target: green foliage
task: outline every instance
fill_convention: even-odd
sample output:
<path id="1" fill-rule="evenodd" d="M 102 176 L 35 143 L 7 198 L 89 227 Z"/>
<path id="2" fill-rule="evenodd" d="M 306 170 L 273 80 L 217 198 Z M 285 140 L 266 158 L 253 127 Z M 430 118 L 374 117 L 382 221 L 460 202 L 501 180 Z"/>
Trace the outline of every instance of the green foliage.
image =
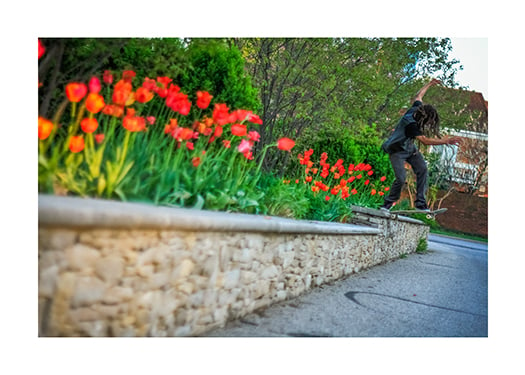
<path id="1" fill-rule="evenodd" d="M 332 199 L 329 201 L 324 200 L 324 195 L 320 194 L 310 194 L 309 201 L 310 199 L 310 209 L 305 218 L 309 220 L 325 221 L 330 222 L 347 222 L 351 216 L 352 212 L 349 203 L 339 199 Z"/>
<path id="2" fill-rule="evenodd" d="M 136 79 L 142 82 L 145 77 L 154 78 L 158 76 L 167 76 L 172 78 L 176 83 L 179 78 L 188 68 L 189 63 L 185 46 L 182 39 L 177 38 L 132 38 L 125 40 L 125 45 L 117 52 L 115 50 L 111 57 L 109 64 L 103 68 L 113 71 L 133 70 L 137 74 Z"/>
<path id="3" fill-rule="evenodd" d="M 424 156 L 427 163 L 428 174 L 429 190 L 429 194 L 435 194 L 440 189 L 447 189 L 450 185 L 450 178 L 452 171 L 451 165 L 443 164 L 440 160 L 440 154 L 436 153 L 426 153 Z"/>
<path id="4" fill-rule="evenodd" d="M 277 122 L 281 122 L 281 134 L 301 136 L 308 127 L 317 132 L 321 127 L 342 125 L 352 128 L 361 123 L 369 125 L 375 122 L 383 136 L 397 121 L 400 109 L 407 105 L 420 87 L 417 81 L 439 72 L 439 78 L 452 87 L 458 61 L 447 59 L 451 48 L 450 39 L 429 38 L 240 38 L 233 41 L 241 49 L 254 84 L 260 91 L 264 114 L 262 132 L 267 137 L 277 137 L 276 130 Z"/>
<path id="5" fill-rule="evenodd" d="M 303 184 L 297 184 L 293 181 L 289 183 L 283 183 L 283 180 L 272 175 L 264 175 L 259 188 L 266 192 L 262 202 L 266 209 L 268 215 L 284 217 L 296 219 L 305 219 L 310 209 L 310 201 L 307 195 L 307 191 Z"/>
<path id="6" fill-rule="evenodd" d="M 428 247 L 428 243 L 426 238 L 420 238 L 420 239 L 416 248 L 416 252 L 420 253 L 424 253 L 427 252 Z"/>
<path id="7" fill-rule="evenodd" d="M 336 160 L 339 158 L 356 164 L 360 162 L 372 165 L 376 175 L 386 176 L 387 181 L 392 181 L 394 177 L 388 155 L 380 148 L 383 141 L 380 137 L 375 125 L 371 126 L 362 125 L 353 129 L 346 127 L 330 127 L 322 128 L 318 131 L 306 130 L 303 137 L 298 140 L 296 147 L 298 153 L 311 148 L 314 150 L 314 156 L 319 157 L 321 153 L 325 152 Z M 303 171 L 297 163 L 289 163 L 286 173 L 287 176 L 302 176 Z"/>
<path id="8" fill-rule="evenodd" d="M 314 156 L 320 157 L 321 153 L 325 152 L 333 158 L 343 158 L 344 160 L 361 161 L 365 159 L 365 155 L 348 128 L 338 127 L 331 128 L 323 128 L 317 132 L 309 130 L 305 132 L 305 136 L 298 142 L 297 147 L 298 150 L 303 150 L 314 149 Z"/>
<path id="9" fill-rule="evenodd" d="M 224 41 L 212 39 L 192 39 L 187 49 L 189 65 L 180 78 L 180 85 L 186 92 L 194 93 L 200 89 L 214 93 L 216 102 L 225 103 L 232 108 L 238 108 L 254 110 L 259 110 L 260 105 L 257 90 L 252 87 L 250 78 L 244 70 L 244 61 L 239 50 L 235 46 L 229 47 Z"/>
<path id="10" fill-rule="evenodd" d="M 392 169 L 388 154 L 387 154 L 380 148 L 384 140 L 377 129 L 377 125 L 374 123 L 370 126 L 362 125 L 356 129 L 355 136 L 356 144 L 362 154 L 362 159 L 353 159 L 356 160 L 363 160 L 363 162 L 373 166 L 376 173 L 387 177 L 387 181 L 392 181 L 394 177 L 393 169 Z"/>

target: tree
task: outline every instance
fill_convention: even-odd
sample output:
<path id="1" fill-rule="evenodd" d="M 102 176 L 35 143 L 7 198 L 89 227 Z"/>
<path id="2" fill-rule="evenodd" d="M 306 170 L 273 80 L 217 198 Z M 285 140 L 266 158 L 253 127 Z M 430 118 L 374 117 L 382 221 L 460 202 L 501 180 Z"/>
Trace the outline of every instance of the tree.
<path id="1" fill-rule="evenodd" d="M 439 71 L 447 82 L 453 82 L 456 61 L 447 59 L 451 47 L 449 39 L 425 38 L 399 39 L 391 38 L 250 38 L 233 40 L 245 57 L 248 71 L 260 93 L 263 123 L 261 133 L 264 144 L 269 143 L 281 136 L 287 136 L 300 140 L 306 129 L 314 134 L 327 127 L 347 127 L 350 131 L 348 136 L 354 136 L 361 132 L 363 125 L 377 124 L 377 133 L 385 136 L 398 119 L 399 110 L 416 91 L 416 81 Z M 270 153 L 264 163 L 267 170 L 273 169 L 279 162 L 282 171 L 286 163 L 279 155 Z"/>
<path id="2" fill-rule="evenodd" d="M 62 99 L 65 85 L 71 81 L 87 81 L 91 75 L 97 73 L 109 63 L 111 57 L 117 55 L 122 47 L 129 41 L 125 39 L 64 38 L 47 38 L 41 40 L 47 51 L 39 62 L 39 81 L 42 85 L 39 89 L 39 116 L 50 117 Z"/>

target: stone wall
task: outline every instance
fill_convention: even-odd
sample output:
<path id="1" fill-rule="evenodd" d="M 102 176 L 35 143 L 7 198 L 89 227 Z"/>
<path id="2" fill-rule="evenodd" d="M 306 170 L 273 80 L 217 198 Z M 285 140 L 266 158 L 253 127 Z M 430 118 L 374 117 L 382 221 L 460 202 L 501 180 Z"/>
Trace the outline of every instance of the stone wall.
<path id="1" fill-rule="evenodd" d="M 418 241 L 428 235 L 428 228 L 417 221 L 404 218 L 393 220 L 380 211 L 354 208 L 356 224 L 335 224 L 289 220 L 281 218 L 177 209 L 138 204 L 64 197 L 39 196 L 39 336 L 193 336 L 224 325 L 228 320 L 237 318 L 278 301 L 297 296 L 311 288 L 415 251 Z"/>

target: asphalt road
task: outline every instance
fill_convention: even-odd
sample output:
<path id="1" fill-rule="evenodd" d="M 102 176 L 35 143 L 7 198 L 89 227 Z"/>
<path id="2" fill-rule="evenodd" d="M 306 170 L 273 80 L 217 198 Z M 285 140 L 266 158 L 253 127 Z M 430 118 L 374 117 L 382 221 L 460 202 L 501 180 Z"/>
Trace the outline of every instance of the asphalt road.
<path id="1" fill-rule="evenodd" d="M 230 322 L 223 328 L 208 332 L 204 337 L 488 337 L 488 244 L 434 235 L 429 235 L 428 252 L 421 254 L 413 254 L 350 276 L 334 283 L 316 288 L 295 299 L 282 302 L 251 314 L 239 320 Z"/>

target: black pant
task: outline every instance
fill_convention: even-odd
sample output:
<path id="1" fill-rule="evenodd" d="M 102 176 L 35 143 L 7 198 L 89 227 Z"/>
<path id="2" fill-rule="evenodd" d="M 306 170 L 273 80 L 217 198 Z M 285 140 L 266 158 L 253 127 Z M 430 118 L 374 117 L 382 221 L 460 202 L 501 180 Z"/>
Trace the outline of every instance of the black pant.
<path id="1" fill-rule="evenodd" d="M 395 180 L 391 186 L 389 195 L 385 199 L 385 203 L 394 203 L 399 199 L 406 179 L 406 172 L 404 167 L 404 163 L 407 162 L 412 168 L 416 176 L 417 193 L 415 203 L 416 207 L 426 207 L 426 201 L 425 197 L 427 189 L 428 175 L 428 171 L 426 163 L 423 157 L 418 151 L 412 152 L 401 151 L 390 155 L 390 159 L 395 175 Z"/>

